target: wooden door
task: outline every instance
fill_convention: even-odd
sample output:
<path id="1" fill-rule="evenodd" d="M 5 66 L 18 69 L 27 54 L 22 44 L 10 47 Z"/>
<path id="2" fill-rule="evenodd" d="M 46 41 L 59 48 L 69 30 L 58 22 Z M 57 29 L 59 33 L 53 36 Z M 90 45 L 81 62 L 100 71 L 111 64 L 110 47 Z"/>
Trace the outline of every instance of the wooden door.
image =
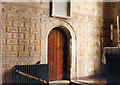
<path id="1" fill-rule="evenodd" d="M 58 28 L 54 28 L 50 33 L 48 37 L 48 57 L 49 71 L 49 80 L 60 80 L 64 79 L 65 74 L 64 76 L 65 73 L 66 75 L 66 70 L 67 70 L 66 66 L 63 65 L 67 65 L 67 61 L 65 61 L 67 58 L 67 38 L 64 32 Z"/>

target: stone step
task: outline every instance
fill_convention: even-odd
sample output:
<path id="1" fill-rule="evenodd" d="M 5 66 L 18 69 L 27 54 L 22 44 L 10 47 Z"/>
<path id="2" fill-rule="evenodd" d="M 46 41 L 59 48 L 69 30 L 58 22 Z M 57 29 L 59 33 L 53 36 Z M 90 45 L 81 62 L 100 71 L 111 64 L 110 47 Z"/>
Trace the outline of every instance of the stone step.
<path id="1" fill-rule="evenodd" d="M 89 85 L 81 82 L 71 82 L 67 80 L 59 80 L 55 81 L 51 81 L 50 80 L 49 85 Z"/>
<path id="2" fill-rule="evenodd" d="M 55 81 L 51 81 L 50 80 L 49 85 L 69 85 L 70 81 L 66 80 L 57 80 Z"/>
<path id="3" fill-rule="evenodd" d="M 51 83 L 48 85 L 69 85 L 69 83 Z"/>

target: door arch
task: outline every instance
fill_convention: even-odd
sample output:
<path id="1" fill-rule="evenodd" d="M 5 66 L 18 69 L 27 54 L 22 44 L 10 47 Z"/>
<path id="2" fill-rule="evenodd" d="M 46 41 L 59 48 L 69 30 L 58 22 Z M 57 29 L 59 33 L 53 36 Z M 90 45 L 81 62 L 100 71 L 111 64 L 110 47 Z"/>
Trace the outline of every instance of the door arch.
<path id="1" fill-rule="evenodd" d="M 69 36 L 67 36 L 67 34 L 64 30 L 59 27 L 55 27 L 57 28 L 52 29 L 49 34 L 48 37 L 48 56 L 49 72 L 49 80 L 69 80 L 70 78 L 70 59 L 69 54 L 70 56 L 69 52 L 70 54 L 69 49 L 70 49 L 69 46 Z"/>

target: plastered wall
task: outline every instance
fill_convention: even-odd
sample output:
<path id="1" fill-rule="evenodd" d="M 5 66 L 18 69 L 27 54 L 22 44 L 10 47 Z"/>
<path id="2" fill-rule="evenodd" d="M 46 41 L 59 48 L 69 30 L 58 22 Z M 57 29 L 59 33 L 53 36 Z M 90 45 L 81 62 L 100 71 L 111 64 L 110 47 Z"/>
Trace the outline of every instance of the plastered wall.
<path id="1" fill-rule="evenodd" d="M 85 2 L 81 3 L 73 3 L 73 10 L 74 18 L 72 18 L 78 22 L 72 22 L 74 23 L 73 25 L 77 35 L 77 77 L 78 79 L 82 79 L 82 77 L 87 77 L 92 75 L 99 74 L 101 70 L 101 52 L 103 44 L 103 37 L 102 39 L 103 31 L 103 3 L 90 3 Z"/>

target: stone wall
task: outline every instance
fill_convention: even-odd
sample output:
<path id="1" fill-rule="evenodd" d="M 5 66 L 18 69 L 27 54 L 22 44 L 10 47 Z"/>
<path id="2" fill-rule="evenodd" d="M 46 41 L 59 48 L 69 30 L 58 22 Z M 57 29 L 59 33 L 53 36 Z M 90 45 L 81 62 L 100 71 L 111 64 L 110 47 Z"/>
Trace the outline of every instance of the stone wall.
<path id="1" fill-rule="evenodd" d="M 12 66 L 17 65 L 35 64 L 36 61 L 40 60 L 41 52 L 41 22 L 42 22 L 40 14 L 38 8 L 36 10 L 35 7 L 31 7 L 15 3 L 3 3 L 2 6 L 2 62 L 3 60 L 2 64 L 3 80 L 3 82 L 10 82 L 9 75 L 8 71 L 11 70 Z M 46 7 L 45 10 L 46 12 Z M 44 8 L 43 9 L 44 11 Z"/>
<path id="2" fill-rule="evenodd" d="M 51 29 L 55 28 L 53 27 L 63 26 L 70 31 L 72 38 L 71 62 L 70 78 L 79 80 L 90 76 L 96 75 L 101 73 L 101 60 L 103 45 L 103 30 L 104 26 L 103 7 L 103 3 L 93 2 L 73 2 L 72 5 L 72 18 L 68 19 L 64 19 L 52 17 L 50 15 L 50 4 L 47 2 L 41 2 L 39 3 L 2 3 L 2 55 L 2 67 L 3 83 L 8 83 L 11 81 L 9 77 L 10 77 L 10 74 L 12 66 L 17 65 L 31 64 L 35 64 L 35 62 L 39 60 L 43 63 L 47 63 L 47 37 Z M 35 5 L 32 4 L 37 4 Z"/>

